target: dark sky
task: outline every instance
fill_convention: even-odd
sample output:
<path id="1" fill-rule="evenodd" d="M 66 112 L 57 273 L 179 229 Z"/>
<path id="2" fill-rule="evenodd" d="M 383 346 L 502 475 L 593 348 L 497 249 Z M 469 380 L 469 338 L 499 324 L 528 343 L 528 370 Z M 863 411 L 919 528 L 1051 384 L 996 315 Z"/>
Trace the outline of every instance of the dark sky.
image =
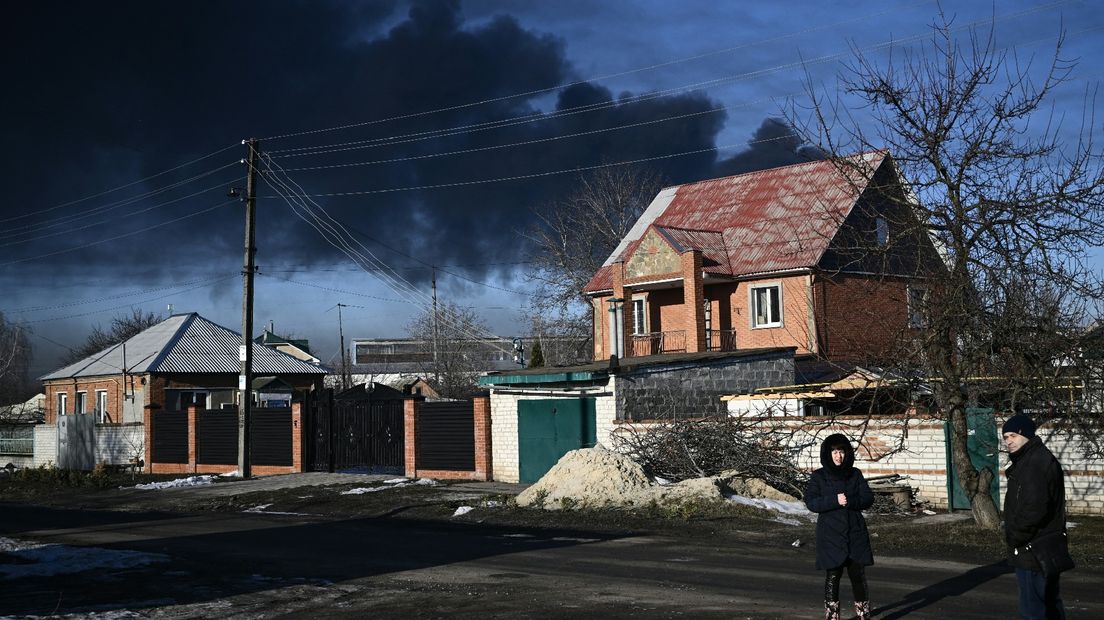
<path id="1" fill-rule="evenodd" d="M 35 372 L 49 370 L 65 344 L 77 344 L 92 326 L 134 307 L 156 312 L 195 310 L 235 330 L 240 329 L 242 203 L 226 198 L 228 188 L 243 185 L 242 138 L 257 137 L 271 161 L 372 252 L 420 289 L 428 288 L 429 264 L 449 266 L 439 282 L 443 298 L 475 307 L 501 336 L 520 332 L 517 310 L 525 302 L 518 274 L 527 249 L 518 234 L 540 207 L 571 191 L 579 169 L 645 158 L 672 184 L 797 162 L 806 154 L 777 119 L 787 97 L 801 97 L 802 58 L 814 80 L 830 80 L 840 66 L 830 55 L 923 31 L 935 12 L 934 2 L 849 2 L 832 10 L 810 1 L 750 10 L 711 2 L 540 2 L 419 0 L 352 2 L 28 2 L 6 6 L 3 55 L 5 200 L 0 205 L 0 311 L 35 330 Z M 398 336 L 417 307 L 395 302 L 396 294 L 343 256 L 262 183 L 258 205 L 258 326 L 274 320 L 277 330 L 311 339 L 325 360 L 336 346 L 336 303 L 346 303 L 346 337 Z M 1034 42 L 1054 35 L 1064 14 L 1069 29 L 1102 23 L 1100 10 L 1073 1 L 998 22 L 1010 42 Z M 1099 80 L 1100 31 L 1070 40 L 1085 57 L 1080 88 Z M 1033 10 L 1027 2 L 999 6 L 998 16 Z M 964 20 L 993 18 L 992 6 L 962 16 Z"/>

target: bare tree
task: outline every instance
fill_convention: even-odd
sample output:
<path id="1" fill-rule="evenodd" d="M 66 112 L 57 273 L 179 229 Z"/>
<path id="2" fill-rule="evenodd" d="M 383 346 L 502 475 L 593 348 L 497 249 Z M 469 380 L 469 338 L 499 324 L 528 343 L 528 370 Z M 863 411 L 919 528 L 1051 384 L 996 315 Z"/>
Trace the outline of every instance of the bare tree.
<path id="1" fill-rule="evenodd" d="M 641 168 L 609 167 L 595 170 L 580 179 L 578 188 L 562 200 L 534 210 L 536 223 L 522 234 L 532 242 L 531 265 L 526 277 L 533 286 L 535 294 L 527 310 L 542 334 L 580 340 L 589 338 L 591 331 L 591 310 L 581 292 L 609 255 L 626 235 L 662 186 L 659 174 Z M 545 352 L 547 362 L 552 365 L 576 362 L 574 359 L 558 359 L 551 350 Z"/>
<path id="2" fill-rule="evenodd" d="M 928 280 L 920 293 L 910 293 L 909 301 L 920 329 L 904 333 L 893 364 L 903 376 L 923 376 L 933 390 L 939 414 L 953 426 L 952 461 L 978 524 L 992 529 L 999 526 L 999 513 L 989 494 L 991 473 L 973 466 L 967 448 L 967 407 L 988 404 L 1006 412 L 1021 407 L 1056 421 L 1081 419 L 1081 402 L 1064 396 L 1070 391 L 1069 360 L 1076 359 L 1078 339 L 1103 290 L 1088 261 L 1088 248 L 1104 243 L 1102 158 L 1092 141 L 1091 99 L 1073 140 L 1049 105 L 1074 65 L 1062 59 L 1061 35 L 1046 67 L 1021 62 L 1014 51 L 997 48 L 992 32 L 965 31 L 960 39 L 947 16 L 941 16 L 926 44 L 880 62 L 856 50 L 835 91 L 859 98 L 873 122 L 857 119 L 841 102 L 811 89 L 812 115 L 794 108 L 791 118 L 842 167 L 848 161 L 837 155 L 862 150 L 887 149 L 909 190 L 895 194 L 898 206 L 912 211 L 923 235 L 930 235 L 943 255 L 944 268 L 915 274 Z"/>
<path id="3" fill-rule="evenodd" d="M 0 404 L 10 404 L 25 400 L 33 391 L 28 375 L 28 370 L 31 353 L 31 349 L 25 328 L 7 322 L 4 316 L 0 312 Z"/>
<path id="4" fill-rule="evenodd" d="M 99 325 L 95 325 L 84 343 L 62 358 L 62 365 L 68 365 L 100 352 L 114 345 L 127 340 L 133 336 L 164 320 L 161 314 L 147 313 L 138 308 L 133 308 L 129 315 L 121 315 L 114 317 L 111 321 L 110 329 L 106 331 Z"/>
<path id="5" fill-rule="evenodd" d="M 421 372 L 435 383 L 434 387 L 443 398 L 465 398 L 478 389 L 478 379 L 481 373 L 489 369 L 489 362 L 497 347 L 507 349 L 510 345 L 504 341 L 492 342 L 482 336 L 489 333 L 487 326 L 473 309 L 446 303 L 438 305 L 436 318 L 430 308 L 406 325 L 409 336 L 417 342 L 423 360 Z M 435 331 L 434 326 L 435 317 L 437 326 Z"/>

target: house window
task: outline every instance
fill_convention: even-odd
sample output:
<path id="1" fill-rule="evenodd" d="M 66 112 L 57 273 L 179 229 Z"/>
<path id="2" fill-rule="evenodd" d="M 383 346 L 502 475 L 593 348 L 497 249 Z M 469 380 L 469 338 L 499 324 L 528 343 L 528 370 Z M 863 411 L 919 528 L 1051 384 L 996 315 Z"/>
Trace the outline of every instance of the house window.
<path id="1" fill-rule="evenodd" d="M 876 242 L 879 247 L 884 247 L 887 245 L 889 236 L 889 228 L 888 223 L 884 217 L 877 217 L 875 221 L 875 226 Z"/>
<path id="2" fill-rule="evenodd" d="M 909 286 L 907 290 L 907 302 L 908 324 L 910 328 L 920 328 L 924 326 L 927 301 L 927 291 L 924 287 Z"/>
<path id="3" fill-rule="evenodd" d="M 195 406 L 201 409 L 207 409 L 208 391 L 188 390 L 166 390 L 167 408 L 172 411 L 183 411 L 191 406 Z"/>
<path id="4" fill-rule="evenodd" d="M 59 416 L 66 415 L 67 411 L 67 407 L 68 393 L 59 393 L 57 396 L 57 415 Z"/>
<path id="5" fill-rule="evenodd" d="M 109 422 L 107 411 L 107 390 L 96 390 L 96 400 L 95 409 L 97 422 L 101 423 L 105 423 Z"/>
<path id="6" fill-rule="evenodd" d="M 632 299 L 633 315 L 633 335 L 647 334 L 645 299 L 641 298 Z"/>
<path id="7" fill-rule="evenodd" d="M 777 327 L 782 326 L 781 301 L 781 284 L 757 286 L 751 286 L 752 328 Z"/>
<path id="8" fill-rule="evenodd" d="M 79 414 L 87 413 L 87 392 L 81 391 L 76 392 L 76 398 L 74 408 L 74 413 Z"/>

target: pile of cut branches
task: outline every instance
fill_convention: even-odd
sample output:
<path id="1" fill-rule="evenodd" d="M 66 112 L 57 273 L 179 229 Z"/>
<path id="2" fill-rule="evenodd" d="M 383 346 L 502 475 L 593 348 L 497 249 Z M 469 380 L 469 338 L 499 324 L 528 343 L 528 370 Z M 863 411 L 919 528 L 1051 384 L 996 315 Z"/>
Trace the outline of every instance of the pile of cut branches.
<path id="1" fill-rule="evenodd" d="M 795 465 L 794 458 L 798 449 L 787 446 L 788 433 L 751 425 L 738 418 L 723 414 L 693 419 L 683 418 L 624 428 L 614 436 L 615 448 L 638 463 L 653 477 L 674 481 L 718 475 L 724 472 L 735 472 L 742 478 L 760 478 L 778 490 L 800 496 L 808 476 Z"/>

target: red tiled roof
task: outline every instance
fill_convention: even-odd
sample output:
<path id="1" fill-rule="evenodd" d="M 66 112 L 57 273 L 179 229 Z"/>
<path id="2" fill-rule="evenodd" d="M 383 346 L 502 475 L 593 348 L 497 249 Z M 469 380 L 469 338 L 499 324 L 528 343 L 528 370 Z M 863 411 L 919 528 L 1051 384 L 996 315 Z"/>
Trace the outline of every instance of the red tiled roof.
<path id="1" fill-rule="evenodd" d="M 831 161 L 810 162 L 677 186 L 664 191 L 661 195 L 673 193 L 669 204 L 649 222 L 675 246 L 701 250 L 709 272 L 737 276 L 815 266 L 874 173 L 888 155 L 884 150 L 849 156 L 844 164 L 857 164 L 854 173 Z M 585 287 L 584 293 L 612 289 L 612 265 L 631 256 L 637 244 L 633 238 L 620 253 L 611 256 Z M 641 236 L 647 226 L 633 230 Z"/>

